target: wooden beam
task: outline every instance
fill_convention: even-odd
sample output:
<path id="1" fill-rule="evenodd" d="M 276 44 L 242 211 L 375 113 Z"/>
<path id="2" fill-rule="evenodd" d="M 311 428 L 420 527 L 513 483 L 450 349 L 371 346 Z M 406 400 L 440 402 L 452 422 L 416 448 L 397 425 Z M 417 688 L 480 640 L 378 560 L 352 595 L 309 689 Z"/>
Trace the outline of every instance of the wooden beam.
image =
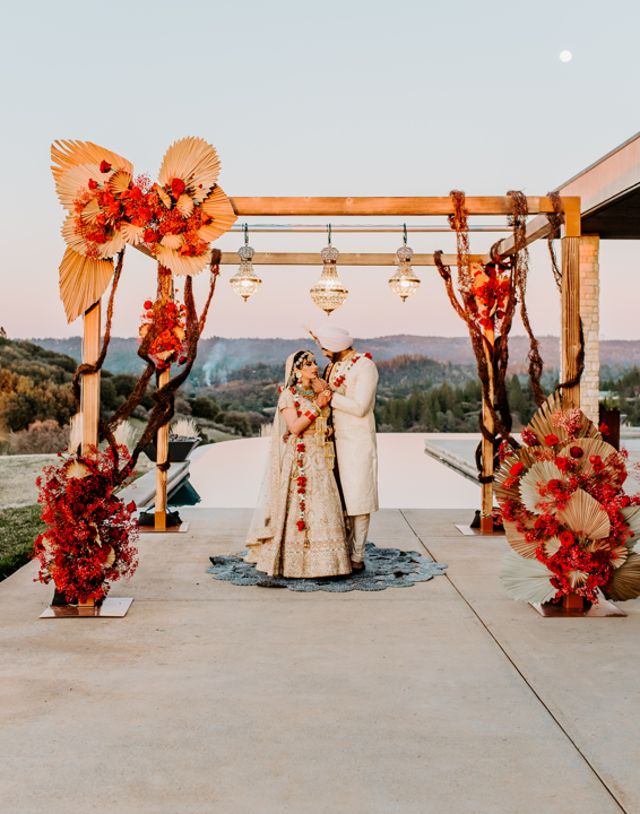
<path id="1" fill-rule="evenodd" d="M 83 455 L 89 454 L 89 448 L 98 444 L 98 429 L 100 410 L 100 371 L 96 373 L 86 374 L 81 377 L 81 399 L 82 439 L 81 450 Z M 101 311 L 101 300 L 99 300 L 85 312 L 83 320 L 83 334 L 82 357 L 83 363 L 95 364 L 100 353 Z"/>
<path id="2" fill-rule="evenodd" d="M 580 349 L 580 289 L 579 256 L 580 238 L 576 236 L 562 238 L 561 330 L 561 379 L 565 381 L 573 379 L 578 373 L 578 357 Z M 575 408 L 580 406 L 580 386 L 576 385 L 562 390 L 563 402 L 566 406 Z"/>
<path id="3" fill-rule="evenodd" d="M 450 196 L 434 197 L 412 197 L 234 197 L 230 199 L 237 216 L 406 216 L 413 215 L 446 216 L 454 212 Z M 506 215 L 512 213 L 512 200 L 507 196 L 468 196 L 465 202 L 469 215 Z M 547 195 L 527 197 L 528 211 L 532 214 L 553 212 L 553 203 Z"/>
<path id="4" fill-rule="evenodd" d="M 580 234 L 580 198 L 573 196 L 562 196 L 561 200 L 565 214 L 565 235 L 571 235 Z M 526 232 L 526 246 L 536 240 L 547 237 L 552 229 L 545 214 L 533 218 L 528 222 Z M 510 256 L 515 251 L 513 236 L 509 236 L 501 240 L 497 246 L 497 250 L 500 257 Z M 534 214 L 531 209 L 530 214 Z"/>
<path id="5" fill-rule="evenodd" d="M 158 429 L 156 439 L 156 494 L 154 512 L 154 531 L 166 531 L 167 492 L 167 484 L 168 472 L 161 468 L 169 460 L 169 423 L 163 425 Z M 157 296 L 164 303 L 173 299 L 173 283 L 172 274 L 170 270 L 158 264 L 158 283 Z M 157 374 L 157 384 L 158 390 L 170 381 L 170 367 Z"/>
<path id="6" fill-rule="evenodd" d="M 300 252 L 257 252 L 252 259 L 253 265 L 269 265 L 290 266 L 323 265 L 319 252 L 304 253 Z M 396 253 L 340 253 L 338 260 L 338 266 L 394 266 L 397 262 Z M 412 266 L 435 266 L 434 254 L 414 254 L 412 261 Z M 222 252 L 221 265 L 236 265 L 240 262 L 236 252 Z M 442 260 L 445 265 L 457 265 L 457 255 L 450 254 L 442 256 Z M 483 255 L 469 255 L 472 263 L 483 263 Z"/>

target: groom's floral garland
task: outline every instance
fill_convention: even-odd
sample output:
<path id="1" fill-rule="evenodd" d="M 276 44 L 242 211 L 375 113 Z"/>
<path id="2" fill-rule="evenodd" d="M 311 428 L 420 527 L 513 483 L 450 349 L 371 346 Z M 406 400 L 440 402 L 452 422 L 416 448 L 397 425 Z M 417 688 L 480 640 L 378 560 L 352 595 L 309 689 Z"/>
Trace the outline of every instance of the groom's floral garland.
<path id="1" fill-rule="evenodd" d="M 363 357 L 371 360 L 373 357 L 369 352 L 362 354 L 356 354 L 350 359 L 345 367 L 340 374 L 333 379 L 333 385 L 336 389 L 341 388 L 345 381 L 346 376 L 357 362 Z"/>

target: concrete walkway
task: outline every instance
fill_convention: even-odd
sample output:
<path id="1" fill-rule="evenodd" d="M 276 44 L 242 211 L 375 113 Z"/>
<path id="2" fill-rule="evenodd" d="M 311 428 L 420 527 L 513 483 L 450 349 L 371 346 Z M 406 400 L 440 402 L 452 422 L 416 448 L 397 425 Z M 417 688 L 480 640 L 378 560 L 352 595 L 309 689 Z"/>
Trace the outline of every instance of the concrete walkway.
<path id="1" fill-rule="evenodd" d="M 497 580 L 498 560 L 507 543 L 502 538 L 480 539 L 461 536 L 452 524 L 469 520 L 469 511 L 384 510 L 375 516 L 370 537 L 376 544 L 421 550 L 450 565 L 448 575 L 408 588 L 375 593 L 313 594 L 233 586 L 206 575 L 209 554 L 239 550 L 250 515 L 249 510 L 193 509 L 184 512 L 192 524 L 188 535 L 145 536 L 141 541 L 141 565 L 131 584 L 114 587 L 113 595 L 136 597 L 125 619 L 38 620 L 51 591 L 32 582 L 34 567 L 27 566 L 0 585 L 0 728 L 4 756 L 0 762 L 0 810 L 9 814 L 58 814 L 93 809 L 105 814 L 307 814 L 389 814 L 396 812 L 423 814 L 602 814 L 640 811 L 637 723 L 640 710 L 638 647 L 640 602 L 625 603 L 628 619 L 545 619 L 504 595 Z"/>

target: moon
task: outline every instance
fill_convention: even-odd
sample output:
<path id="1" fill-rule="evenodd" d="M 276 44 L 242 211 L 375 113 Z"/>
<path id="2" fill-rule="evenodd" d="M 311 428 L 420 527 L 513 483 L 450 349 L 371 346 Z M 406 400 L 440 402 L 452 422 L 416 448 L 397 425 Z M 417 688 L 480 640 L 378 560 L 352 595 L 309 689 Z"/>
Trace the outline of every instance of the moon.
<path id="1" fill-rule="evenodd" d="M 560 52 L 559 57 L 560 61 L 564 63 L 567 63 L 571 61 L 573 56 L 571 51 L 569 50 L 564 50 Z"/>

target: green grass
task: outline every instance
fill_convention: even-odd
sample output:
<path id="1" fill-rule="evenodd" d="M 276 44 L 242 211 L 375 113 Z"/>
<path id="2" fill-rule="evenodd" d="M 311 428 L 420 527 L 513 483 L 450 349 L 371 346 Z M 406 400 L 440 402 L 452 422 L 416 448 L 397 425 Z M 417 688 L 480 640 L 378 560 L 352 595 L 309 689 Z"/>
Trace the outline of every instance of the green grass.
<path id="1" fill-rule="evenodd" d="M 35 538 L 45 527 L 40 518 L 41 507 L 37 505 L 30 505 L 17 508 L 8 508 L 0 509 L 0 580 L 3 580 L 31 559 Z"/>

